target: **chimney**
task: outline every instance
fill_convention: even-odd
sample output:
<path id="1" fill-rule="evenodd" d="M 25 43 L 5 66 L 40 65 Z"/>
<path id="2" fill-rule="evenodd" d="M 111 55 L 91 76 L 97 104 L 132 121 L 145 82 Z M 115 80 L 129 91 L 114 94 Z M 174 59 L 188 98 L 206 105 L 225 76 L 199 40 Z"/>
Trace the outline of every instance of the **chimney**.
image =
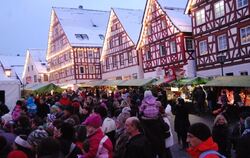
<path id="1" fill-rule="evenodd" d="M 78 8 L 80 9 L 83 9 L 83 6 L 81 5 L 80 4 Z"/>

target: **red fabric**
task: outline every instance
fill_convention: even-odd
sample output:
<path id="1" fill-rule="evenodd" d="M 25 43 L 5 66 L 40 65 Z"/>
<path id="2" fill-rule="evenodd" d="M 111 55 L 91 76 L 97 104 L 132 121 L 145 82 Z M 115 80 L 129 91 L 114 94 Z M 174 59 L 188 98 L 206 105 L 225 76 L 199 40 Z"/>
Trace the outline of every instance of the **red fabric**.
<path id="1" fill-rule="evenodd" d="M 187 149 L 187 151 L 192 158 L 199 158 L 200 154 L 208 150 L 213 150 L 218 151 L 218 146 L 213 140 L 211 136 L 209 139 L 208 137 L 208 139 L 197 146 L 193 148 L 191 147 Z M 218 156 L 213 154 L 210 154 L 205 157 L 206 158 L 219 158 Z"/>
<path id="2" fill-rule="evenodd" d="M 10 152 L 7 157 L 8 158 L 28 158 L 28 157 L 24 152 L 19 150 L 15 150 L 15 151 Z"/>
<path id="3" fill-rule="evenodd" d="M 84 158 L 95 158 L 96 156 L 99 145 L 99 144 L 101 140 L 104 136 L 104 134 L 101 130 L 100 127 L 93 135 L 89 137 L 89 146 L 90 144 L 89 152 L 84 155 Z M 110 139 L 108 139 L 104 142 L 103 146 L 109 151 L 109 158 L 112 158 L 112 153 L 113 149 L 112 142 L 111 143 Z"/>
<path id="4" fill-rule="evenodd" d="M 72 104 L 71 103 L 70 99 L 66 98 L 64 98 L 62 97 L 59 101 L 61 105 L 67 106 Z"/>

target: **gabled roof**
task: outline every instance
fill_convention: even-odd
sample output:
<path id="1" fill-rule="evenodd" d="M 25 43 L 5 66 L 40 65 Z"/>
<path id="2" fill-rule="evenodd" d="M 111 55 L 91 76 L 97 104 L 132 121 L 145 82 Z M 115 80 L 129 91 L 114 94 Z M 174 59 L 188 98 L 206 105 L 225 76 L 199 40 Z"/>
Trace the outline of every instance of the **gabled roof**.
<path id="1" fill-rule="evenodd" d="M 185 9 L 187 2 L 187 0 L 158 0 L 158 2 L 163 10 L 164 10 L 166 14 L 177 28 L 182 32 L 192 32 L 191 18 L 187 15 L 184 14 Z"/>
<path id="2" fill-rule="evenodd" d="M 109 12 L 107 11 L 90 10 L 77 8 L 53 8 L 58 19 L 68 39 L 71 46 L 76 47 L 81 47 L 85 46 L 102 47 L 103 41 L 103 39 L 99 36 L 105 34 L 105 32 L 108 20 Z M 88 39 L 81 40 L 83 39 L 78 39 L 76 38 L 76 34 L 83 34 L 81 35 L 87 34 L 88 38 Z"/>
<path id="3" fill-rule="evenodd" d="M 27 53 L 29 53 L 34 62 L 34 66 L 35 66 L 39 74 L 40 73 L 46 73 L 47 71 L 47 64 L 45 56 L 46 56 L 46 50 L 42 49 L 31 49 L 27 50 Z"/>
<path id="4" fill-rule="evenodd" d="M 0 62 L 2 65 L 4 69 L 9 69 L 13 70 L 16 75 L 17 75 L 19 79 L 21 79 L 24 68 L 25 61 L 25 57 L 23 56 L 14 56 L 8 55 L 10 56 L 6 55 L 0 55 Z"/>
<path id="5" fill-rule="evenodd" d="M 134 44 L 136 44 L 138 40 L 140 33 L 141 25 L 141 21 L 143 16 L 143 12 L 142 10 L 126 9 L 116 8 L 112 8 L 113 12 L 114 11 L 118 18 L 128 35 L 130 37 Z"/>

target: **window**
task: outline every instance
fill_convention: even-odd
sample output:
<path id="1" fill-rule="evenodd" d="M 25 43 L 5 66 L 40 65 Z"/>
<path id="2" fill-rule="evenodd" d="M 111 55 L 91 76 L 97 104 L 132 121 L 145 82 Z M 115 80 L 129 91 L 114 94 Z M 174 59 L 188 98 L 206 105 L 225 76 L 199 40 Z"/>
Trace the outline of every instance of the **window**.
<path id="1" fill-rule="evenodd" d="M 204 39 L 204 41 L 200 41 L 199 44 L 199 51 L 200 55 L 208 54 L 207 53 L 207 43 Z"/>
<path id="2" fill-rule="evenodd" d="M 89 66 L 89 74 L 93 74 L 94 72 L 94 66 Z"/>
<path id="3" fill-rule="evenodd" d="M 29 69 L 29 65 L 27 68 L 28 68 L 28 73 L 30 70 Z"/>
<path id="4" fill-rule="evenodd" d="M 243 28 L 240 29 L 240 32 L 241 44 L 245 44 L 250 43 L 250 26 Z"/>
<path id="5" fill-rule="evenodd" d="M 31 65 L 31 69 L 33 72 L 34 68 L 33 65 Z"/>
<path id="6" fill-rule="evenodd" d="M 104 35 L 100 34 L 99 33 L 99 38 L 102 40 L 104 40 Z"/>
<path id="7" fill-rule="evenodd" d="M 37 82 L 37 75 L 34 75 L 34 82 Z"/>
<path id="8" fill-rule="evenodd" d="M 176 42 L 174 41 L 173 40 L 170 44 L 171 50 L 171 54 L 177 53 L 176 52 Z"/>
<path id="9" fill-rule="evenodd" d="M 248 76 L 248 72 L 246 71 L 242 72 L 240 72 L 240 75 L 243 76 Z"/>
<path id="10" fill-rule="evenodd" d="M 146 60 L 150 60 L 151 58 L 151 53 L 152 52 L 148 51 L 146 53 Z"/>
<path id="11" fill-rule="evenodd" d="M 201 24 L 205 23 L 205 11 L 206 10 L 202 9 L 196 12 L 196 23 L 197 25 L 201 25 Z"/>
<path id="12" fill-rule="evenodd" d="M 128 62 L 131 63 L 133 62 L 132 52 L 128 52 Z"/>
<path id="13" fill-rule="evenodd" d="M 166 54 L 166 50 L 164 45 L 160 45 L 159 49 L 160 47 L 160 56 L 165 56 Z"/>
<path id="14" fill-rule="evenodd" d="M 248 5 L 248 0 L 237 0 L 237 8 L 241 8 Z"/>
<path id="15" fill-rule="evenodd" d="M 113 67 L 117 67 L 117 59 L 115 55 L 111 57 L 113 58 L 112 59 Z"/>
<path id="16" fill-rule="evenodd" d="M 48 75 L 45 74 L 43 75 L 44 81 L 48 81 Z"/>
<path id="17" fill-rule="evenodd" d="M 124 65 L 124 54 L 120 54 L 120 65 Z"/>
<path id="18" fill-rule="evenodd" d="M 78 57 L 81 58 L 83 57 L 83 51 L 81 49 L 78 53 Z"/>
<path id="19" fill-rule="evenodd" d="M 162 29 L 165 29 L 167 26 L 166 21 L 164 20 L 161 21 L 162 25 Z"/>
<path id="20" fill-rule="evenodd" d="M 87 34 L 75 34 L 75 37 L 80 40 L 89 40 L 89 38 Z"/>
<path id="21" fill-rule="evenodd" d="M 152 31 L 151 26 L 148 25 L 147 30 L 147 35 L 151 35 Z"/>
<path id="22" fill-rule="evenodd" d="M 109 62 L 109 58 L 106 58 L 106 69 L 109 69 L 110 67 Z"/>
<path id="23" fill-rule="evenodd" d="M 92 59 L 93 57 L 93 52 L 92 51 L 88 51 L 88 59 Z"/>
<path id="24" fill-rule="evenodd" d="M 218 36 L 217 40 L 218 42 L 218 51 L 222 51 L 227 49 L 227 38 L 225 34 L 224 35 Z"/>
<path id="25" fill-rule="evenodd" d="M 215 18 L 217 18 L 221 17 L 225 14 L 224 9 L 224 0 L 222 0 L 214 4 L 214 8 Z"/>
<path id="26" fill-rule="evenodd" d="M 80 74 L 82 74 L 84 73 L 84 67 L 83 66 L 79 67 L 80 71 L 79 70 Z"/>
<path id="27" fill-rule="evenodd" d="M 186 40 L 186 50 L 194 50 L 193 44 L 193 40 L 188 38 Z"/>

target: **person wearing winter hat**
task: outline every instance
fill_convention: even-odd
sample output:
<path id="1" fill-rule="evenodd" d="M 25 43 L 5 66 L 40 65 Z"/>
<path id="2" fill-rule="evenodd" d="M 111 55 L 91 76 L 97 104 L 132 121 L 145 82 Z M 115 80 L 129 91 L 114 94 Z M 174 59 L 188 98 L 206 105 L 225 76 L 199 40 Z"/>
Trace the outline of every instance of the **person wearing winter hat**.
<path id="1" fill-rule="evenodd" d="M 13 149 L 16 150 L 24 152 L 28 157 L 32 157 L 33 155 L 32 150 L 31 152 L 32 146 L 28 143 L 27 138 L 27 136 L 25 135 L 19 135 L 21 136 L 17 136 L 15 140 L 14 139 Z"/>
<path id="2" fill-rule="evenodd" d="M 144 93 L 144 100 L 143 98 L 142 103 L 140 107 L 139 112 L 142 116 L 142 118 L 151 119 L 157 119 L 159 115 L 159 108 L 161 105 L 161 103 L 155 99 L 157 99 L 157 98 L 153 96 L 152 92 L 150 90 L 146 90 Z"/>
<path id="3" fill-rule="evenodd" d="M 89 141 L 89 151 L 88 151 L 81 157 L 85 158 L 100 157 L 102 156 L 106 158 L 112 158 L 113 145 L 109 138 L 104 134 L 100 127 L 101 127 L 102 123 L 102 119 L 100 115 L 95 113 L 93 113 L 81 124 L 86 125 L 87 132 L 87 136 Z"/>
<path id="4" fill-rule="evenodd" d="M 193 158 L 199 158 L 203 153 L 203 155 L 208 151 L 213 151 L 217 153 L 209 153 L 204 156 L 204 158 L 219 158 L 217 151 L 218 151 L 218 145 L 214 142 L 212 137 L 211 136 L 211 132 L 208 126 L 203 123 L 194 123 L 194 124 L 190 126 L 188 131 L 187 138 L 187 142 L 188 142 L 190 147 L 187 150 L 188 154 Z"/>
<path id="5" fill-rule="evenodd" d="M 39 126 L 38 129 L 37 129 L 30 133 L 27 140 L 30 145 L 32 145 L 32 148 L 36 147 L 42 140 L 48 137 L 48 133 L 42 128 L 44 127 Z"/>

